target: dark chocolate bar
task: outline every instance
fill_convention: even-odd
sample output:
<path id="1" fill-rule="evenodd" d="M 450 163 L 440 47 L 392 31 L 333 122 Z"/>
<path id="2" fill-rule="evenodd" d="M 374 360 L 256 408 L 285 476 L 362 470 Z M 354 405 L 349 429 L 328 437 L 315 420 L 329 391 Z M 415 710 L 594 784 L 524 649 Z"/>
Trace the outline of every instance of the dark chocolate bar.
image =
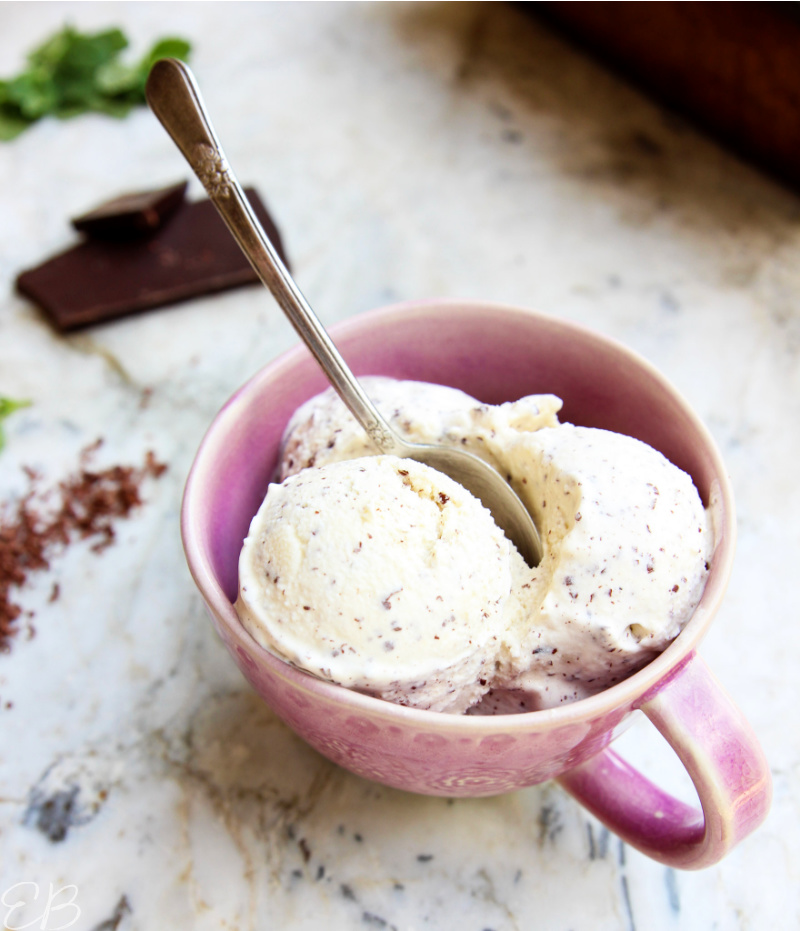
<path id="1" fill-rule="evenodd" d="M 124 194 L 107 201 L 90 211 L 72 219 L 72 227 L 90 237 L 102 239 L 128 239 L 150 234 L 159 229 L 183 201 L 188 182 L 184 181 L 178 184 L 156 190 Z"/>
<path id="2" fill-rule="evenodd" d="M 19 291 L 40 306 L 57 328 L 64 331 L 175 303 L 199 296 L 258 282 L 258 278 L 209 199 L 196 202 L 183 202 L 159 229 L 149 237 L 124 241 L 89 239 L 33 269 L 21 273 L 15 282 Z M 246 193 L 252 207 L 274 247 L 288 267 L 279 232 L 256 191 L 250 187 Z"/>

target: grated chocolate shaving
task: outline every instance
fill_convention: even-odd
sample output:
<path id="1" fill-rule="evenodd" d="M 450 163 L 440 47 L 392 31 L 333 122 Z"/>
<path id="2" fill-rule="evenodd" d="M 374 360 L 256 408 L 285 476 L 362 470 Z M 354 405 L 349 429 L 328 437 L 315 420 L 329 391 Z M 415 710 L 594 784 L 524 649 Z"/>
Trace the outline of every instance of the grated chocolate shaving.
<path id="1" fill-rule="evenodd" d="M 22 609 L 13 599 L 12 591 L 22 587 L 33 572 L 48 570 L 54 550 L 81 539 L 93 539 L 92 551 L 100 552 L 115 541 L 115 521 L 126 517 L 144 502 L 139 491 L 145 478 L 159 478 L 168 467 L 149 450 L 141 467 L 116 465 L 102 470 L 91 469 L 91 456 L 101 444 L 100 440 L 83 450 L 77 473 L 58 483 L 55 489 L 41 491 L 38 486 L 39 476 L 31 469 L 25 469 L 29 482 L 28 491 L 15 507 L 0 509 L 0 650 L 8 652 Z M 58 597 L 58 587 L 56 583 L 50 601 Z M 55 496 L 55 507 L 50 503 Z"/>

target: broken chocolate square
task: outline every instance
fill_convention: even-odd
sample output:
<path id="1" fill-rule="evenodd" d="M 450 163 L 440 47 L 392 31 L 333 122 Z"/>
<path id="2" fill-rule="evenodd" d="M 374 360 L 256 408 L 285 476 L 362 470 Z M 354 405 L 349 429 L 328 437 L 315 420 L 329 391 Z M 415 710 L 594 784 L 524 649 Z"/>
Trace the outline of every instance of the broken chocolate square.
<path id="1" fill-rule="evenodd" d="M 39 305 L 57 328 L 64 331 L 171 304 L 208 294 L 257 282 L 258 278 L 210 200 L 205 199 L 197 202 L 182 202 L 153 235 L 131 240 L 88 239 L 37 267 L 19 274 L 16 282 L 18 291 Z M 279 256 L 288 267 L 279 232 L 256 191 L 250 187 L 245 192 L 254 211 Z"/>
<path id="2" fill-rule="evenodd" d="M 178 184 L 156 190 L 122 194 L 71 220 L 73 228 L 94 238 L 105 239 L 128 239 L 150 234 L 162 226 L 169 217 L 183 202 L 188 182 L 184 181 Z"/>

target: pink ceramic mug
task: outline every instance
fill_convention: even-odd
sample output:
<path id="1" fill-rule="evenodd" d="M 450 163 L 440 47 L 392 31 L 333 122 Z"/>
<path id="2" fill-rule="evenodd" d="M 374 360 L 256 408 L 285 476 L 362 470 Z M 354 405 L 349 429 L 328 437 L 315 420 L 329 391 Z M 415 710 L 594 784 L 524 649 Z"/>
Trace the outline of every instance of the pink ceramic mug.
<path id="1" fill-rule="evenodd" d="M 239 623 L 232 605 L 237 593 L 237 563 L 241 544 L 273 473 L 281 434 L 290 415 L 303 401 L 327 387 L 327 380 L 301 345 L 264 368 L 231 398 L 211 425 L 190 472 L 183 503 L 182 535 L 189 566 L 219 633 L 244 675 L 275 712 L 318 751 L 359 775 L 412 792 L 464 797 L 493 795 L 554 779 L 624 840 L 655 859 L 675 867 L 698 868 L 715 863 L 764 819 L 770 805 L 771 783 L 768 767 L 752 730 L 695 651 L 722 599 L 733 561 L 735 526 L 731 488 L 714 441 L 676 390 L 644 360 L 618 344 L 578 326 L 524 310 L 495 305 L 431 301 L 386 308 L 356 317 L 332 329 L 334 339 L 357 375 L 378 374 L 457 386 L 484 402 L 495 403 L 535 393 L 555 393 L 564 400 L 562 420 L 631 434 L 655 447 L 692 476 L 705 502 L 714 510 L 717 543 L 702 603 L 682 633 L 662 655 L 630 678 L 589 699 L 543 711 L 486 717 L 449 715 L 405 708 L 325 683 L 278 660 L 256 644 Z M 692 808 L 661 790 L 608 747 L 640 708 L 670 743 L 693 780 L 703 810 Z"/>

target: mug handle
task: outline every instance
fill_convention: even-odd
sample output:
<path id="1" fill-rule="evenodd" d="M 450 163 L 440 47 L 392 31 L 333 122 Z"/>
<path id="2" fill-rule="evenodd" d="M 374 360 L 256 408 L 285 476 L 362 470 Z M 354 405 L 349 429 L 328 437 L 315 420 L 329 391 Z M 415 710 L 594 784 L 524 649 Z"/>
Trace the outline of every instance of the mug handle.
<path id="1" fill-rule="evenodd" d="M 614 751 L 608 748 L 557 778 L 562 787 L 624 841 L 655 860 L 678 869 L 700 869 L 716 863 L 764 820 L 771 804 L 772 784 L 769 767 L 756 737 L 747 721 L 699 655 L 692 652 L 665 682 L 660 682 L 638 705 L 672 747 L 692 779 L 703 811 L 681 802 L 655 785 Z"/>

